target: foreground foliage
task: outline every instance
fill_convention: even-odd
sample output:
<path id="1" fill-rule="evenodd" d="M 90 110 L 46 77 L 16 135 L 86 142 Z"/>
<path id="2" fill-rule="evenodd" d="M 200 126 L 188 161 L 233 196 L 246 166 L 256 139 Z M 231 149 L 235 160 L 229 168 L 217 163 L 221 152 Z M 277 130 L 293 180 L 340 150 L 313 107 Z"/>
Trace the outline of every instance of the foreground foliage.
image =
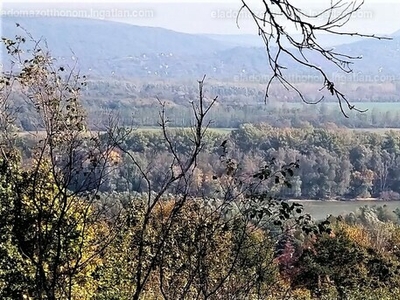
<path id="1" fill-rule="evenodd" d="M 25 39 L 3 40 L 10 56 L 21 66 L 21 70 L 2 74 L 0 85 L 0 262 L 0 298 L 5 299 L 277 299 L 397 299 L 399 295 L 400 239 L 399 212 L 389 212 L 383 208 L 364 208 L 359 212 L 317 223 L 304 213 L 301 205 L 278 200 L 277 195 L 308 187 L 299 183 L 299 171 L 310 175 L 311 186 L 316 196 L 331 196 L 334 188 L 340 186 L 341 194 L 367 195 L 375 179 L 384 187 L 395 188 L 386 175 L 395 170 L 397 140 L 391 136 L 381 141 L 375 136 L 368 137 L 369 144 L 385 146 L 384 161 L 377 165 L 379 150 L 371 151 L 360 143 L 353 146 L 354 137 L 339 137 L 325 131 L 309 131 L 305 133 L 293 131 L 275 132 L 270 128 L 245 127 L 233 133 L 229 141 L 208 133 L 209 122 L 207 116 L 218 98 L 208 99 L 204 94 L 204 78 L 198 82 L 199 94 L 191 104 L 194 124 L 190 131 L 174 131 L 169 129 L 165 103 L 160 101 L 160 133 L 151 136 L 139 135 L 117 125 L 111 115 L 105 133 L 93 133 L 87 130 L 85 112 L 79 104 L 79 91 L 85 80 L 71 71 L 64 77 L 65 67 L 56 67 L 49 53 L 36 42 L 34 52 L 23 52 Z M 12 103 L 14 93 L 20 93 L 34 106 L 40 127 L 46 128 L 43 135 L 23 150 L 16 134 L 15 113 Z M 349 153 L 355 170 L 337 161 Z M 289 151 L 292 145 L 303 147 L 302 152 Z M 342 168 L 341 172 L 333 173 L 335 160 Z M 350 177 L 352 181 L 350 193 L 344 184 Z M 380 177 L 374 176 L 374 167 L 381 167 Z"/>

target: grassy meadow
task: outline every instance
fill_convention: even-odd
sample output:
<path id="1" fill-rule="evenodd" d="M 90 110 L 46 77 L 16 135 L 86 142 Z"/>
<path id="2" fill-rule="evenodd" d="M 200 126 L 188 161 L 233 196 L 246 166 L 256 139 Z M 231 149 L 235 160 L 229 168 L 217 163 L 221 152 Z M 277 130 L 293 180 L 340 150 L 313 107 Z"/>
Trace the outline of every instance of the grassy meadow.
<path id="1" fill-rule="evenodd" d="M 400 207 L 400 201 L 383 201 L 375 200 L 343 201 L 329 201 L 307 200 L 302 201 L 295 201 L 301 203 L 304 207 L 305 212 L 311 214 L 313 218 L 318 220 L 325 219 L 327 216 L 332 215 L 334 216 L 345 215 L 351 212 L 354 212 L 361 207 L 366 206 L 381 206 L 385 205 L 392 211 Z"/>

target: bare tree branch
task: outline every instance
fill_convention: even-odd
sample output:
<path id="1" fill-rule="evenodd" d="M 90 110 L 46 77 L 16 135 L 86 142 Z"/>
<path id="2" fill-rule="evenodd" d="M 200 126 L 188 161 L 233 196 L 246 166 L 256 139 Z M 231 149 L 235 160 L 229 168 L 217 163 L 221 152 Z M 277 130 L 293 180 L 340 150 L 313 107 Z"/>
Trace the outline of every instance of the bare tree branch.
<path id="1" fill-rule="evenodd" d="M 302 101 L 308 104 L 316 104 L 323 100 L 324 96 L 314 102 L 308 101 L 300 89 L 290 82 L 285 73 L 286 68 L 282 63 L 282 58 L 286 57 L 309 70 L 317 72 L 320 76 L 323 83 L 321 90 L 326 89 L 330 95 L 335 98 L 344 116 L 348 117 L 344 110 L 344 106 L 347 106 L 348 110 L 363 111 L 356 108 L 337 87 L 325 70 L 316 63 L 316 59 L 323 59 L 346 73 L 351 73 L 353 61 L 362 58 L 358 56 L 353 56 L 337 52 L 332 48 L 323 47 L 317 39 L 319 34 L 324 33 L 335 35 L 354 36 L 378 39 L 378 40 L 391 38 L 342 30 L 356 12 L 360 11 L 364 2 L 357 0 L 346 2 L 342 0 L 332 0 L 327 8 L 315 13 L 307 13 L 291 0 L 261 0 L 263 5 L 263 15 L 257 14 L 256 10 L 245 0 L 241 0 L 242 4 L 236 20 L 238 27 L 240 14 L 244 11 L 248 11 L 257 26 L 258 34 L 262 38 L 265 45 L 269 66 L 272 71 L 272 76 L 266 85 L 265 102 L 268 97 L 272 82 L 276 80 L 288 90 L 294 90 Z M 301 39 L 296 39 L 291 29 L 301 34 Z M 310 59 L 313 54 L 315 59 Z M 289 41 L 289 46 L 285 45 Z"/>

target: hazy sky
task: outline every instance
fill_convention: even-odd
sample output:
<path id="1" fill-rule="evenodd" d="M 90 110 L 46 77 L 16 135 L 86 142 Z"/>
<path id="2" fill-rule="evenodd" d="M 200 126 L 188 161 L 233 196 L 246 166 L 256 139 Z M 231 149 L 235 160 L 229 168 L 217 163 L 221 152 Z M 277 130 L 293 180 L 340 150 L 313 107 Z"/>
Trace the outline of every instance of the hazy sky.
<path id="1" fill-rule="evenodd" d="M 2 1 L 1 11 L 2 15 L 20 15 L 34 12 L 42 15 L 83 17 L 104 19 L 141 25 L 162 27 L 178 31 L 190 33 L 247 34 L 251 33 L 256 34 L 254 24 L 249 15 L 244 11 L 239 20 L 240 29 L 236 24 L 236 17 L 241 4 L 240 0 L 195 1 L 191 0 L 169 1 L 164 0 L 152 1 L 125 1 L 121 0 L 117 2 L 103 1 L 72 0 L 67 2 L 61 1 L 38 1 L 30 0 L 20 1 L 16 0 L 10 1 Z M 400 0 L 387 1 L 366 0 L 363 9 L 356 13 L 346 28 L 347 30 L 367 33 L 388 34 L 400 29 Z M 293 0 L 297 5 L 309 13 L 315 13 L 330 4 L 330 0 Z M 262 12 L 260 4 L 261 0 L 247 0 L 256 12 Z M 323 21 L 322 16 L 318 21 Z"/>

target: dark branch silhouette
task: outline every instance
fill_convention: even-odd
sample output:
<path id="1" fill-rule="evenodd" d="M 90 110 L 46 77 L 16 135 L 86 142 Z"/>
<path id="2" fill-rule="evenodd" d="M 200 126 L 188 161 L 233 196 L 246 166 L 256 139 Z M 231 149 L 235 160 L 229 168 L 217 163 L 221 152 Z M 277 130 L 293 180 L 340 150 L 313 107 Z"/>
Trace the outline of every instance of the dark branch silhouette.
<path id="1" fill-rule="evenodd" d="M 378 39 L 389 39 L 391 38 L 342 30 L 356 12 L 360 11 L 364 1 L 357 0 L 346 2 L 342 0 L 331 0 L 329 6 L 316 13 L 307 13 L 300 8 L 300 4 L 291 4 L 295 1 L 285 0 L 262 0 L 263 6 L 263 14 L 259 15 L 247 1 L 243 0 L 236 22 L 239 27 L 238 20 L 241 12 L 248 10 L 257 27 L 258 33 L 265 43 L 269 66 L 272 71 L 272 76 L 267 84 L 265 98 L 267 100 L 272 81 L 277 80 L 288 90 L 294 90 L 304 103 L 311 104 L 317 104 L 323 100 L 324 96 L 314 102 L 307 101 L 301 90 L 292 83 L 284 74 L 285 67 L 280 60 L 285 57 L 310 70 L 319 73 L 323 82 L 323 86 L 320 91 L 326 89 L 331 96 L 335 97 L 344 116 L 348 117 L 344 110 L 344 105 L 350 110 L 365 112 L 352 105 L 343 92 L 339 91 L 334 82 L 323 68 L 310 58 L 308 54 L 312 54 L 329 62 L 345 73 L 351 73 L 353 61 L 363 57 L 336 52 L 333 48 L 323 47 L 317 39 L 318 35 L 322 33 L 347 36 L 354 36 Z M 288 32 L 294 28 L 301 38 L 295 38 L 293 32 Z"/>

